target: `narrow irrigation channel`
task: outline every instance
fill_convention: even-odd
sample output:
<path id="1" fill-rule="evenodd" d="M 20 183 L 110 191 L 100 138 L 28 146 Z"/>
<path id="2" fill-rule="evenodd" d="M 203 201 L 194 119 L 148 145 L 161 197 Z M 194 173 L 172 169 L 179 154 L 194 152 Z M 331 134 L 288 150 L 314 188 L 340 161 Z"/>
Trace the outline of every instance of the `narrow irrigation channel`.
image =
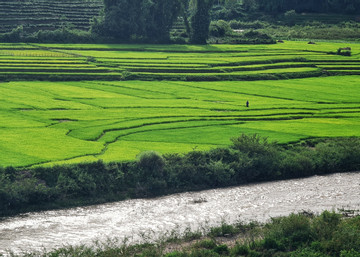
<path id="1" fill-rule="evenodd" d="M 9 218 L 0 221 L 0 254 L 6 254 L 6 249 L 19 253 L 26 251 L 48 250 L 65 245 L 90 244 L 97 240 L 103 241 L 116 237 L 122 240 L 126 238 L 132 243 L 136 243 L 148 238 L 155 239 L 168 231 L 176 230 L 180 232 L 188 228 L 194 229 L 218 224 L 224 221 L 229 223 L 239 221 L 247 222 L 253 220 L 263 222 L 272 217 L 290 214 L 291 212 L 306 211 L 320 212 L 326 209 L 335 211 L 339 208 L 352 209 L 360 209 L 360 172 L 309 177 L 308 178 L 248 185 L 230 188 L 184 193 L 152 199 L 141 199 L 129 200 L 108 204 L 63 210 L 32 213 Z"/>

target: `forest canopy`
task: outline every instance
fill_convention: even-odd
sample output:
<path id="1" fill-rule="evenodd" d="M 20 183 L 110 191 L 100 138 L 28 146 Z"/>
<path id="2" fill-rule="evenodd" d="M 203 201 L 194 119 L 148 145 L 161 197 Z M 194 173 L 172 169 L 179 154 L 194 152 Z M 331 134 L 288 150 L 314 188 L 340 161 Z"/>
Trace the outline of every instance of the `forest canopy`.
<path id="1" fill-rule="evenodd" d="M 152 41 L 165 42 L 169 39 L 169 32 L 172 25 L 179 13 L 180 5 L 180 1 L 166 0 L 157 0 L 153 1 L 149 0 L 104 0 L 105 8 L 104 20 L 97 26 L 96 30 L 99 34 L 110 35 L 114 38 L 123 40 L 134 39 L 148 39 Z"/>
<path id="2" fill-rule="evenodd" d="M 261 38 L 255 42 L 247 39 L 245 33 L 238 33 L 232 30 L 256 30 L 262 34 L 266 34 L 273 38 L 300 39 L 339 39 L 358 39 L 358 25 L 360 9 L 360 0 L 212 0 L 91 0 L 83 1 L 65 0 L 61 1 L 41 0 L 8 0 L 0 3 L 2 18 L 0 22 L 0 42 L 62 43 L 66 42 L 81 43 L 173 43 L 181 44 L 189 42 L 195 44 L 216 43 L 269 43 Z M 283 26 L 296 26 L 301 26 L 291 29 Z M 327 28 L 326 32 L 318 31 Z M 333 25 L 330 29 L 329 24 Z"/>
<path id="3" fill-rule="evenodd" d="M 228 16 L 237 20 L 241 19 L 244 13 L 259 12 L 266 14 L 280 14 L 289 11 L 300 13 L 304 12 L 321 13 L 339 13 L 354 14 L 359 12 L 360 8 L 360 0 L 289 0 L 285 1 L 281 0 L 104 0 L 104 13 L 102 17 L 94 21 L 93 32 L 102 36 L 108 36 L 120 41 L 163 43 L 170 43 L 170 31 L 176 21 L 180 19 L 186 29 L 186 33 L 190 43 L 199 44 L 205 44 L 209 34 L 209 29 L 211 18 L 211 12 L 215 12 L 219 10 L 226 13 L 231 12 Z M 218 15 L 213 15 L 213 19 Z"/>

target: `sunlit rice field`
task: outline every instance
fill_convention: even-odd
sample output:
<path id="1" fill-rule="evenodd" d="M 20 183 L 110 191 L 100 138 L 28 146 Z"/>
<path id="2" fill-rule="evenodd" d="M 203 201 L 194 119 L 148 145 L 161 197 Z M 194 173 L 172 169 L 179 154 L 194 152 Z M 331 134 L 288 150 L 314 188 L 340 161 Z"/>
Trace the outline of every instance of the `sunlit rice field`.
<path id="1" fill-rule="evenodd" d="M 360 44 L 351 44 L 352 56 L 341 56 L 329 53 L 347 45 L 336 43 L 320 43 L 308 46 L 305 42 L 286 42 L 285 44 L 269 45 L 166 46 L 140 45 L 14 45 L 0 45 L 0 98 L 0 166 L 17 166 L 48 165 L 98 160 L 111 161 L 135 159 L 137 154 L 146 150 L 155 150 L 162 153 L 178 153 L 230 145 L 230 138 L 245 133 L 250 134 L 257 133 L 279 143 L 296 142 L 308 138 L 350 136 L 360 136 L 360 71 Z"/>

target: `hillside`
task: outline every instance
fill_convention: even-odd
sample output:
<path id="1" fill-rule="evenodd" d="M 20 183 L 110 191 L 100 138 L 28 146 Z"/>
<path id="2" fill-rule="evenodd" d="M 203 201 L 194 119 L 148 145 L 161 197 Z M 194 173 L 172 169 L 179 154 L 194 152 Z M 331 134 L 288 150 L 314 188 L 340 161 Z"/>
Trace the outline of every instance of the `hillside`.
<path id="1" fill-rule="evenodd" d="M 93 17 L 98 15 L 103 5 L 102 0 L 63 0 L 59 1 L 47 0 L 25 0 L 21 1 L 17 0 L 0 0 L 0 33 L 8 32 L 19 26 L 23 26 L 25 32 L 32 32 L 40 30 L 54 30 L 66 26 L 81 30 L 88 30 L 90 27 L 90 21 Z"/>

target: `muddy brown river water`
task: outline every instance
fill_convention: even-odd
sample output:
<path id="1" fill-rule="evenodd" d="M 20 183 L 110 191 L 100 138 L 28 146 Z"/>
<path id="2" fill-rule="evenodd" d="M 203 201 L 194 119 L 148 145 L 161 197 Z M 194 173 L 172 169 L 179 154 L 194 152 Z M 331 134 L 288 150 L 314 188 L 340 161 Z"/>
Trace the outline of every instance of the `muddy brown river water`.
<path id="1" fill-rule="evenodd" d="M 236 187 L 178 194 L 152 199 L 137 199 L 80 208 L 32 213 L 17 216 L 0 221 L 0 256 L 7 253 L 7 249 L 17 253 L 28 251 L 48 250 L 66 245 L 88 244 L 97 240 L 104 241 L 109 238 L 128 239 L 130 243 L 141 242 L 148 237 L 156 238 L 169 231 L 175 230 L 180 232 L 189 227 L 194 230 L 218 224 L 223 221 L 231 223 L 239 221 L 248 222 L 252 220 L 264 222 L 270 218 L 304 210 L 318 213 L 324 210 L 335 210 L 339 208 L 352 209 L 360 209 L 360 172 L 352 173 L 335 174 L 327 176 L 316 176 L 308 178 L 247 185 Z"/>

